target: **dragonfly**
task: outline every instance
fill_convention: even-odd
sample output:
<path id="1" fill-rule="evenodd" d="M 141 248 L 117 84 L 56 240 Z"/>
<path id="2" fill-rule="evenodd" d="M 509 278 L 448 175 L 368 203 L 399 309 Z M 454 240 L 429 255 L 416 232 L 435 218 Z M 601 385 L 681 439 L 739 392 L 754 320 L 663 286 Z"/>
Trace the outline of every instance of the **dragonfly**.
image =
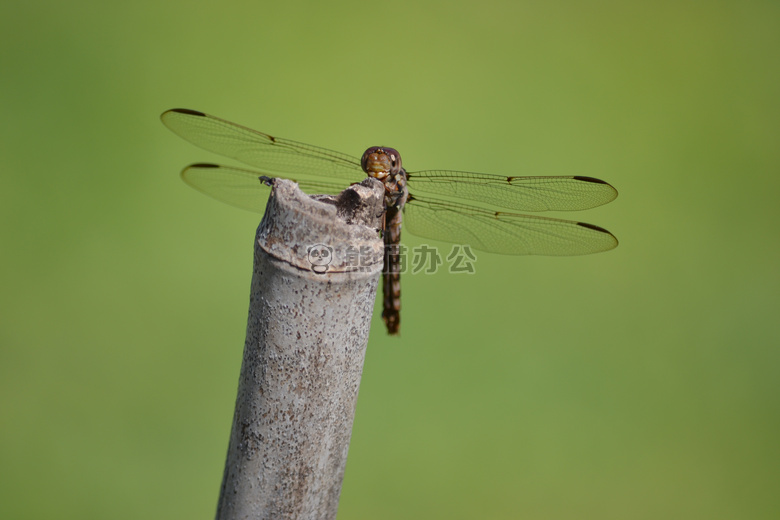
<path id="1" fill-rule="evenodd" d="M 260 179 L 275 176 L 294 179 L 304 191 L 334 195 L 368 175 L 381 181 L 385 188 L 383 296 L 383 320 L 390 335 L 400 333 L 400 226 L 421 237 L 468 246 L 485 252 L 509 255 L 537 255 L 560 256 L 583 255 L 607 251 L 619 245 L 617 238 L 604 228 L 588 223 L 513 212 L 573 211 L 597 207 L 616 199 L 618 191 L 604 180 L 585 176 L 512 176 L 444 170 L 405 171 L 397 149 L 378 146 L 368 148 L 360 158 L 311 145 L 270 135 L 194 110 L 172 108 L 161 115 L 162 122 L 173 132 L 198 147 L 239 161 L 261 171 L 209 163 L 198 163 L 187 166 L 181 173 L 182 179 L 193 188 L 218 200 L 240 208 L 262 213 L 268 196 L 268 186 Z"/>

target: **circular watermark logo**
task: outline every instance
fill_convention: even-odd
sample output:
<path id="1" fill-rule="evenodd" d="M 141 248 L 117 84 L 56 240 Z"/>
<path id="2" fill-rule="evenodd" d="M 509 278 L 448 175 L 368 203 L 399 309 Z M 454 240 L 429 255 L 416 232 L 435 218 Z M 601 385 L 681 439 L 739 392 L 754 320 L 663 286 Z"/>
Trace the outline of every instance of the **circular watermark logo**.
<path id="1" fill-rule="evenodd" d="M 318 274 L 323 274 L 327 272 L 329 264 L 332 262 L 333 256 L 333 248 L 323 244 L 315 244 L 307 248 L 308 259 L 312 267 L 312 271 Z"/>

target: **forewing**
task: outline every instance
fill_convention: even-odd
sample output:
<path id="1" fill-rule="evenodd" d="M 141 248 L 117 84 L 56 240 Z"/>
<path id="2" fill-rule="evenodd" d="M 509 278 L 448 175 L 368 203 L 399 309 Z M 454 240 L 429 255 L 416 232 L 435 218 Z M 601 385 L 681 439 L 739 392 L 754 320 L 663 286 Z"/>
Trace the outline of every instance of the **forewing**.
<path id="1" fill-rule="evenodd" d="M 413 197 L 404 208 L 404 229 L 421 237 L 464 245 L 486 252 L 510 255 L 539 255 L 560 256 L 583 255 L 610 250 L 618 245 L 617 239 L 605 229 L 589 224 L 573 221 L 526 215 L 491 211 L 476 207 Z"/>
<path id="2" fill-rule="evenodd" d="M 588 209 L 608 203 L 617 197 L 617 189 L 597 178 L 578 176 L 527 177 L 507 177 L 488 174 L 454 171 L 430 170 L 408 173 L 409 189 L 414 195 L 421 194 L 441 195 L 469 201 L 478 201 L 498 208 L 536 212 L 552 210 L 559 211 Z"/>
<path id="3" fill-rule="evenodd" d="M 350 156 L 322 148 L 268 135 L 204 113 L 186 109 L 172 109 L 161 114 L 161 121 L 172 131 L 189 142 L 204 149 L 239 161 L 262 170 L 263 174 L 284 177 L 306 175 L 356 182 L 364 177 L 359 160 Z"/>

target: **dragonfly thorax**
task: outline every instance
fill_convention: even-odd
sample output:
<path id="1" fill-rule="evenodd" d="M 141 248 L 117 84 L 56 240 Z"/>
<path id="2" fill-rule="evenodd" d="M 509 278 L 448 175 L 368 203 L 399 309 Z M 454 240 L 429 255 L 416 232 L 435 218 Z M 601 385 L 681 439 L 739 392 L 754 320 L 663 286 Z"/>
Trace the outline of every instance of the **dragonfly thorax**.
<path id="1" fill-rule="evenodd" d="M 408 192 L 406 186 L 406 173 L 402 166 L 402 160 L 397 150 L 386 147 L 371 147 L 366 150 L 361 159 L 361 166 L 366 174 L 381 181 L 385 186 L 385 205 L 402 208 L 406 200 Z"/>

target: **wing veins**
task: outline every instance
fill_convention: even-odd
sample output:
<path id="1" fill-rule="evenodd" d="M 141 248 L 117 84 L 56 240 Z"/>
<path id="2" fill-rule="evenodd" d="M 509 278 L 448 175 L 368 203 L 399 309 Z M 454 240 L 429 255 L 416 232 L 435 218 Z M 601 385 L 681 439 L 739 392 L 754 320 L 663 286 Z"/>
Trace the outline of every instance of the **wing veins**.
<path id="1" fill-rule="evenodd" d="M 616 198 L 617 192 L 611 185 L 598 179 L 578 176 L 544 176 L 510 177 L 481 173 L 438 170 L 409 172 L 409 186 L 412 193 L 422 193 L 428 195 L 438 195 L 457 199 L 484 203 L 503 209 L 530 211 L 565 211 L 589 209 L 607 203 Z"/>
<path id="2" fill-rule="evenodd" d="M 492 211 L 483 208 L 445 201 L 411 198 L 404 211 L 406 228 L 414 234 L 428 238 L 452 243 L 469 244 L 476 249 L 494 253 L 514 255 L 543 255 L 562 256 L 588 254 L 616 248 L 617 241 L 611 233 L 582 225 L 576 221 L 531 215 Z"/>
<path id="3" fill-rule="evenodd" d="M 349 155 L 288 139 L 279 138 L 203 113 L 182 109 L 173 109 L 162 114 L 161 119 L 167 127 L 182 138 L 199 147 L 208 151 L 232 158 L 271 174 L 296 175 L 303 173 L 339 178 L 354 178 L 357 173 L 362 173 L 359 160 Z"/>

